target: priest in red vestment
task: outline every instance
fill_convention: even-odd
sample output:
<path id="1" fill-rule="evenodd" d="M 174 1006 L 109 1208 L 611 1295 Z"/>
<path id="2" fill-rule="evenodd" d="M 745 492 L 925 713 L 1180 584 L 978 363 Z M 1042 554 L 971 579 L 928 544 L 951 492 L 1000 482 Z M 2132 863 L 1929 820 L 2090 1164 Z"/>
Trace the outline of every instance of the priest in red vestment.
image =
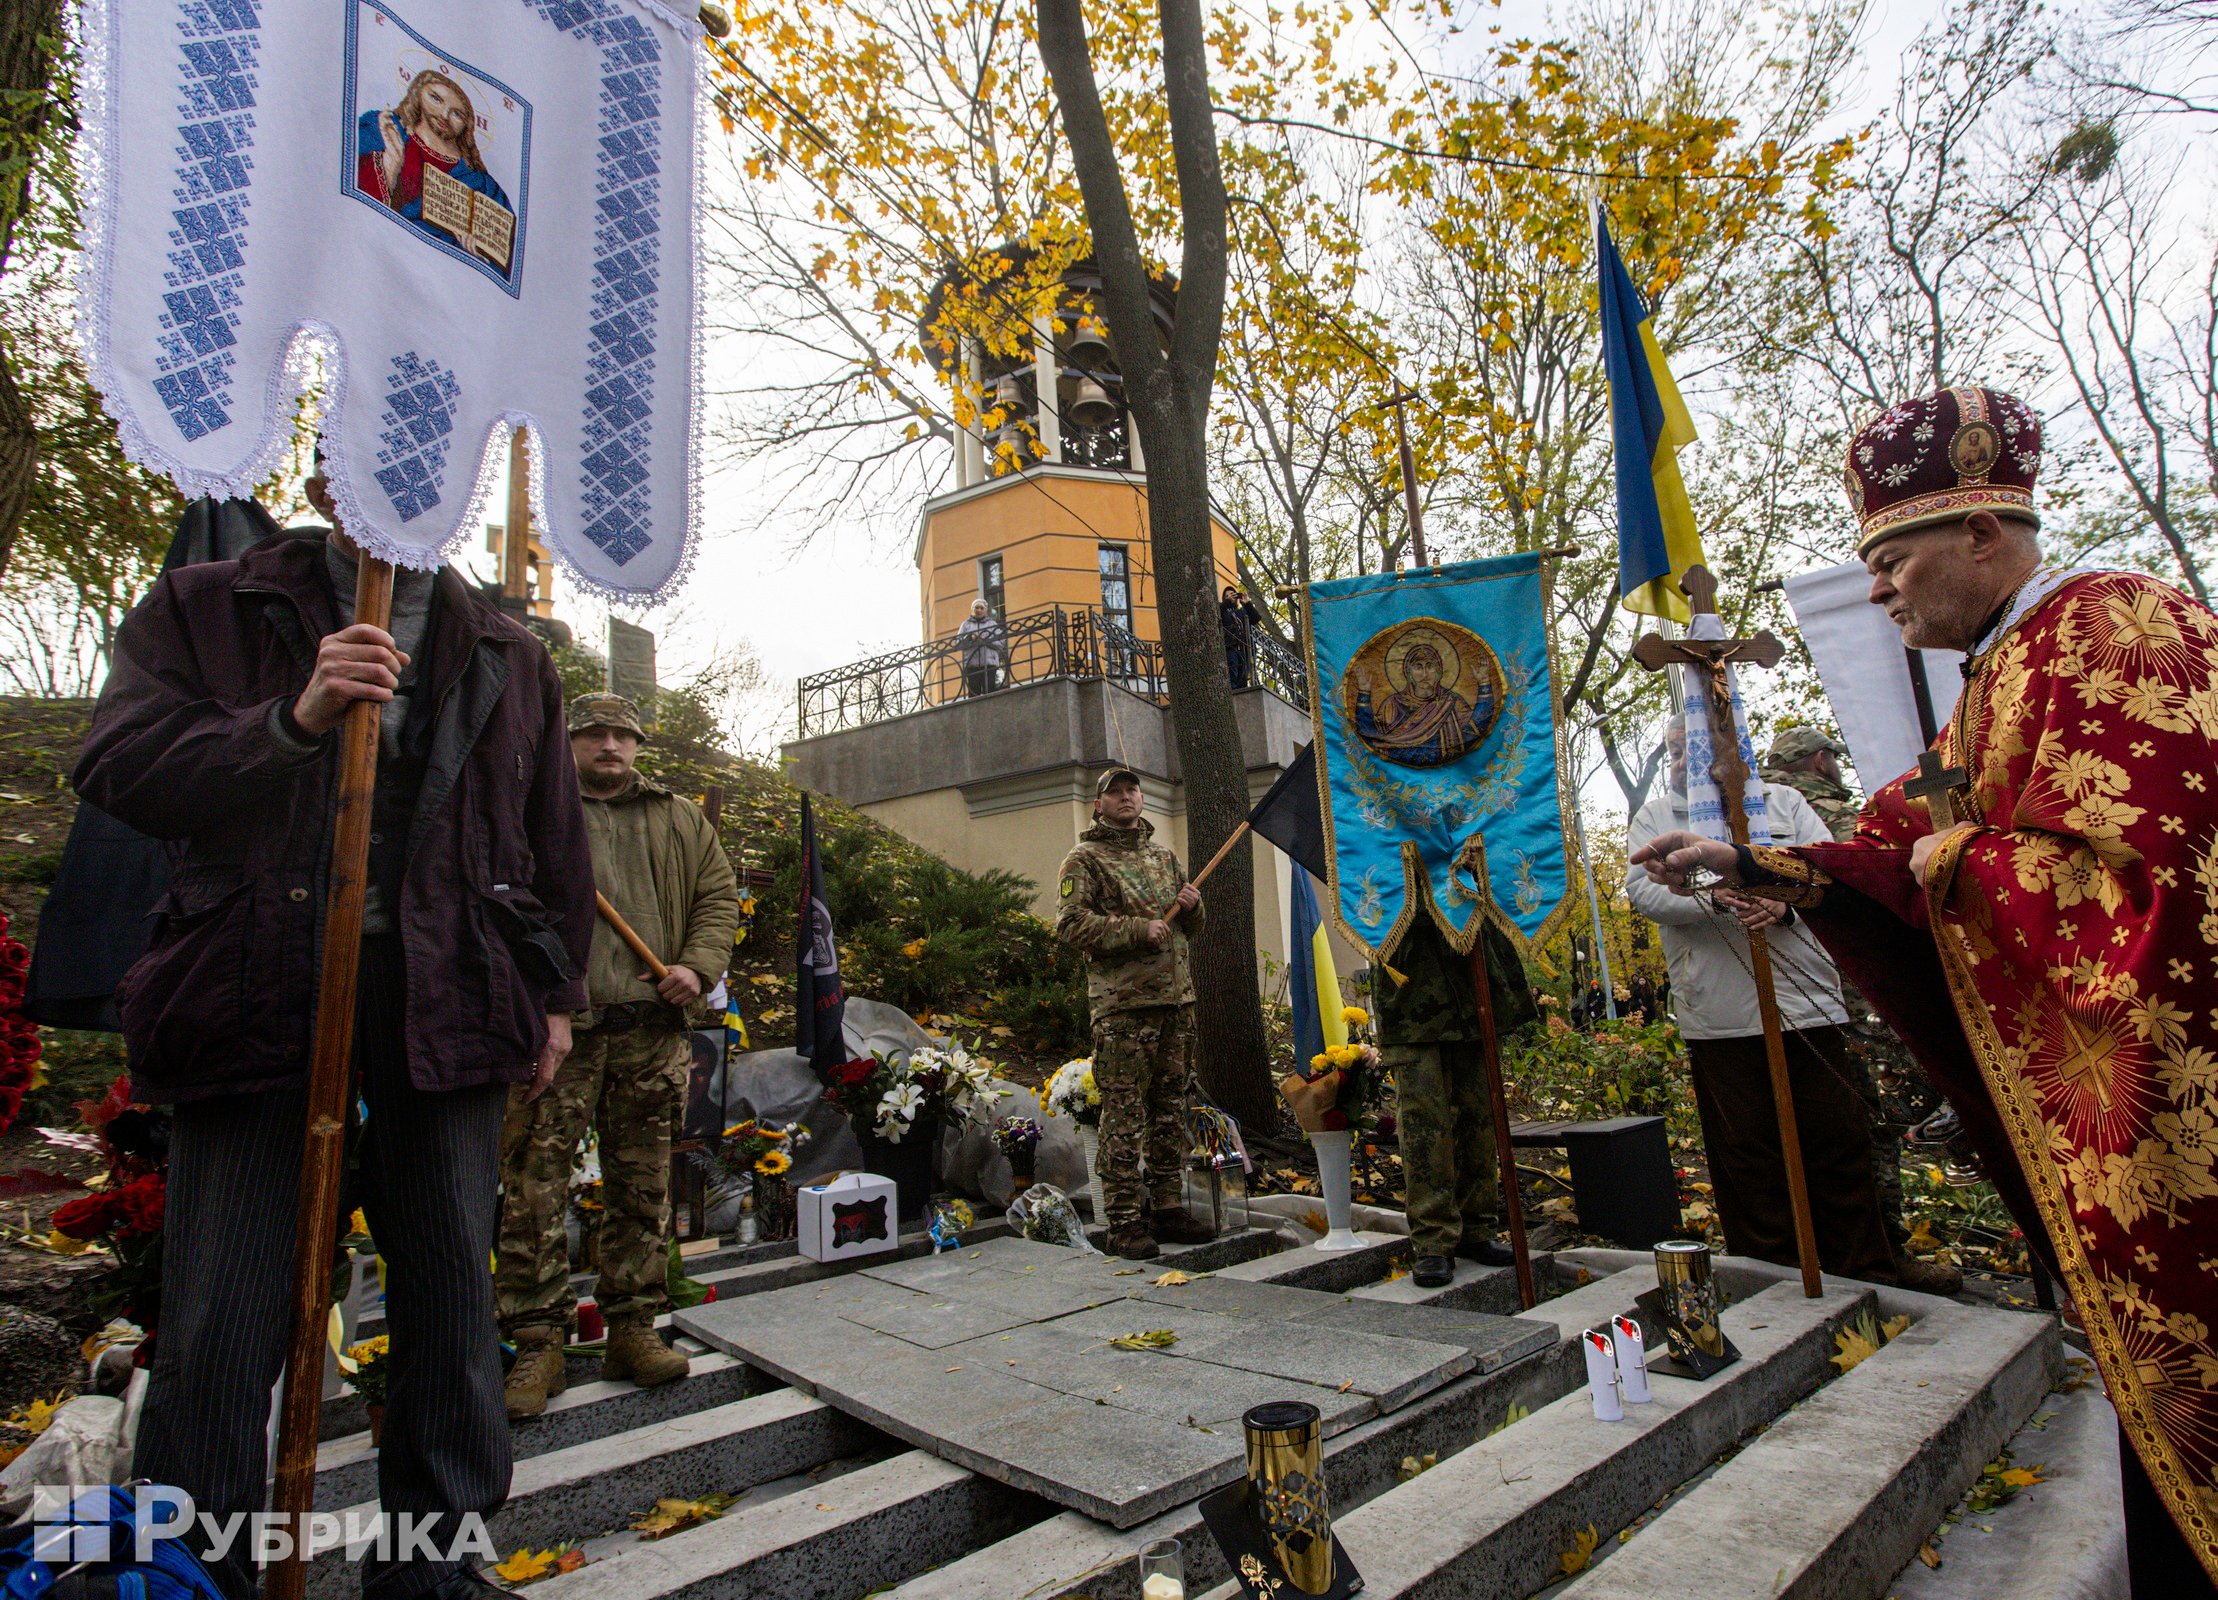
<path id="1" fill-rule="evenodd" d="M 2213 1595 L 2218 1565 L 2218 932 L 2218 617 L 2167 585 L 2140 574 L 2043 565 L 2033 495 L 2041 444 L 2038 420 L 2010 395 L 1961 386 L 1893 406 L 1852 440 L 1847 481 L 1872 592 L 1911 646 L 1965 650 L 1965 692 L 1935 747 L 1943 770 L 1962 769 L 1941 827 L 1913 772 L 1874 790 L 1851 841 L 1786 850 L 1737 847 L 1678 832 L 1655 839 L 1632 860 L 1684 894 L 1722 877 L 1721 898 L 1749 895 L 1790 902 L 1950 1097 L 2028 1239 L 2069 1287 L 2121 1424 L 2130 1571 L 2136 1597 Z"/>

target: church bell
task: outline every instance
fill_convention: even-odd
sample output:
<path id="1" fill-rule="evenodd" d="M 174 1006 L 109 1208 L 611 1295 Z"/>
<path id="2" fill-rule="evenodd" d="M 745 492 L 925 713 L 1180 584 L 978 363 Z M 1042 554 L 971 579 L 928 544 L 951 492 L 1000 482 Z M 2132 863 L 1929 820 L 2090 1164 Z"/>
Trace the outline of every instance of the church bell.
<path id="1" fill-rule="evenodd" d="M 1067 414 L 1073 423 L 1087 427 L 1102 427 L 1114 421 L 1118 413 L 1116 404 L 1099 383 L 1089 377 L 1081 380 Z"/>

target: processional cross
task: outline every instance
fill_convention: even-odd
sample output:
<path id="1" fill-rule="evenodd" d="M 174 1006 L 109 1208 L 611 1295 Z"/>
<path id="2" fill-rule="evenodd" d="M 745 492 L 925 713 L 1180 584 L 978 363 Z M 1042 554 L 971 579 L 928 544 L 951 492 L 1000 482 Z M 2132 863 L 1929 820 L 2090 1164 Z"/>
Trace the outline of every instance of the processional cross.
<path id="1" fill-rule="evenodd" d="M 1633 659 L 1652 672 L 1676 663 L 1701 672 L 1705 680 L 1712 747 L 1715 755 L 1711 773 L 1719 789 L 1732 841 L 1746 847 L 1750 837 L 1743 796 L 1749 776 L 1734 719 L 1727 668 L 1736 662 L 1771 668 L 1785 655 L 1783 642 L 1767 630 L 1746 638 L 1706 640 L 1646 634 L 1633 645 Z M 1747 934 L 1795 1232 L 1802 1284 L 1806 1296 L 1815 1298 L 1822 1292 L 1814 1226 L 1795 1115 L 1767 937 L 1761 929 L 1749 929 Z M 1716 579 L 1704 566 L 1694 564 L 1679 581 L 1695 615 L 1716 615 Z"/>
<path id="2" fill-rule="evenodd" d="M 1956 826 L 1959 820 L 1954 799 L 1969 788 L 1969 775 L 1963 767 L 1944 767 L 1939 752 L 1930 748 L 1921 752 L 1918 759 L 1919 777 L 1904 784 L 1904 795 L 1925 799 L 1932 830 L 1937 833 Z"/>

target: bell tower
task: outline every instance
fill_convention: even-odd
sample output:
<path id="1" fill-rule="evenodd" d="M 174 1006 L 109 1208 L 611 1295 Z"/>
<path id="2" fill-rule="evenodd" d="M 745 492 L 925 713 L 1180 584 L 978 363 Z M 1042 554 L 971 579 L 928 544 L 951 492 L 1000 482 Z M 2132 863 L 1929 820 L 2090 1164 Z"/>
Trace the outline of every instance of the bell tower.
<path id="1" fill-rule="evenodd" d="M 1100 277 L 1090 260 L 1080 260 L 1062 273 L 1056 312 L 1036 316 L 1005 354 L 972 337 L 959 340 L 943 370 L 951 386 L 977 396 L 977 419 L 955 436 L 953 487 L 923 505 L 916 547 L 924 642 L 952 637 L 980 598 L 1001 622 L 1054 609 L 1097 613 L 1110 627 L 1151 643 L 1160 639 L 1148 530 L 1145 459 L 1126 401 L 1124 382 L 1094 304 Z M 1175 285 L 1157 277 L 1149 297 L 1160 337 L 1167 336 L 1177 306 Z M 1220 524 L 1212 529 L 1219 585 L 1237 581 L 1236 546 Z M 927 326 L 947 286 L 927 309 Z"/>

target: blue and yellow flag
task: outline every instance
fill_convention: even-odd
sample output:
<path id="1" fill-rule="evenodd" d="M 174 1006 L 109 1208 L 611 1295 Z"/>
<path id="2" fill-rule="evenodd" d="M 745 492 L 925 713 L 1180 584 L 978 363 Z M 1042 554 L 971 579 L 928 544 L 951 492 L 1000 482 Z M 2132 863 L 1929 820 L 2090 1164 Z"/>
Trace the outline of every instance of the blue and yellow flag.
<path id="1" fill-rule="evenodd" d="M 1676 460 L 1676 452 L 1697 438 L 1693 423 L 1667 367 L 1644 304 L 1621 260 L 1599 206 L 1596 211 L 1597 251 L 1604 364 L 1610 393 L 1620 557 L 1619 585 L 1624 609 L 1687 624 L 1692 613 L 1675 580 L 1692 564 L 1706 563 L 1689 500 Z"/>
<path id="2" fill-rule="evenodd" d="M 1350 940 L 1385 959 L 1423 906 L 1458 952 L 1470 950 L 1485 913 L 1524 951 L 1545 940 L 1569 905 L 1559 738 L 1546 627 L 1550 601 L 1540 556 L 1529 554 L 1310 586 L 1311 696 L 1334 920 Z"/>
<path id="3" fill-rule="evenodd" d="M 1305 1071 L 1327 1047 L 1347 1044 L 1346 1020 L 1329 933 L 1315 895 L 1310 874 L 1298 860 L 1288 860 L 1291 893 L 1290 1006 L 1296 1065 Z"/>

